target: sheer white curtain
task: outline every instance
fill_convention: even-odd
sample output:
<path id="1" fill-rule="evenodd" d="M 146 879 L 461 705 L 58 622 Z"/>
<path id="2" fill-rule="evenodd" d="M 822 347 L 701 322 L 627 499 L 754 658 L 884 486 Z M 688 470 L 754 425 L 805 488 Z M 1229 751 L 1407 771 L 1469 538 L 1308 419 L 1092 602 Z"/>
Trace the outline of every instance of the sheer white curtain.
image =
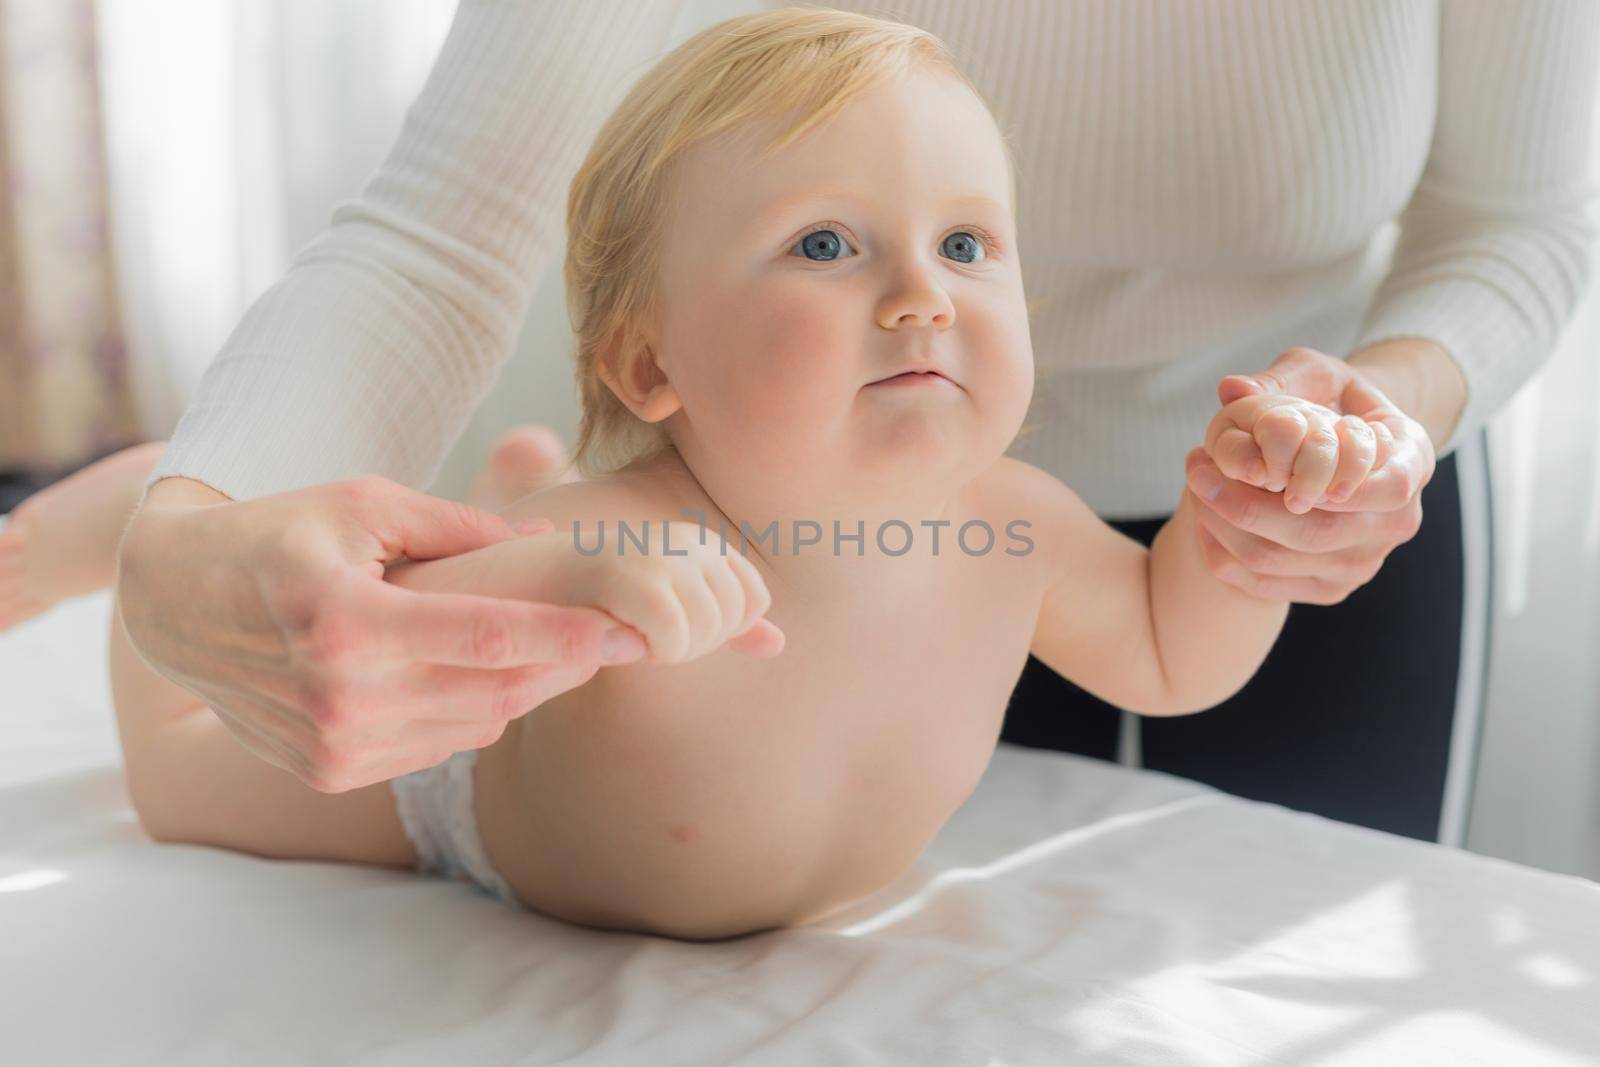
<path id="1" fill-rule="evenodd" d="M 453 0 L 100 0 L 100 28 L 115 233 L 139 394 L 149 437 L 166 436 L 210 359 L 252 298 L 281 275 L 291 254 L 325 226 L 336 202 L 356 193 L 394 136 L 454 13 Z M 1489 444 L 1496 543 L 1488 690 L 1467 834 L 1470 849 L 1559 870 L 1600 877 L 1600 485 L 1600 357 L 1600 302 L 1590 296 L 1546 368 L 1491 425 Z M 529 419 L 554 424 L 570 441 L 577 417 L 569 369 L 570 336 L 563 306 L 557 248 L 536 293 L 518 350 L 432 488 L 458 496 L 495 432 Z M 755 8 L 750 0 L 696 0 L 683 10 L 672 44 L 714 21 Z"/>
<path id="2" fill-rule="evenodd" d="M 405 108 L 420 87 L 455 10 L 450 0 L 166 0 L 100 0 L 98 25 L 115 244 L 146 435 L 161 438 L 170 432 L 204 369 L 249 303 L 284 272 L 290 256 L 326 225 L 336 202 L 355 195 L 398 131 Z"/>
<path id="3" fill-rule="evenodd" d="M 1600 880 L 1600 420 L 1600 286 L 1593 286 L 1546 368 L 1489 424 L 1489 452 L 1495 540 L 1495 571 L 1486 708 L 1467 842 L 1471 850 Z"/>

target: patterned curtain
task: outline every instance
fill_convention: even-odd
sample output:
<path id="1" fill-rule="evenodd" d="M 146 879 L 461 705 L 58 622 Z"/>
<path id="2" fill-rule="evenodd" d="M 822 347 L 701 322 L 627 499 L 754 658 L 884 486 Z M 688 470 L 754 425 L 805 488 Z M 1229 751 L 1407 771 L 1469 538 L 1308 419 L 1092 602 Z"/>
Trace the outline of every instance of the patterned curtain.
<path id="1" fill-rule="evenodd" d="M 109 235 L 106 172 L 97 75 L 93 0 L 0 0 L 0 469 L 48 475 L 65 471 L 139 439 L 127 372 Z"/>

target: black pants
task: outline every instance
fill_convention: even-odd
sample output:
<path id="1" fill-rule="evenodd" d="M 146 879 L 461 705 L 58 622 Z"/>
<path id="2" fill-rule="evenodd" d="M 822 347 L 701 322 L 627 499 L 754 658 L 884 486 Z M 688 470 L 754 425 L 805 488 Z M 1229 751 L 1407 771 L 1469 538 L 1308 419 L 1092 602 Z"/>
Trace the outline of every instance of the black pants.
<path id="1" fill-rule="evenodd" d="M 1142 766 L 1198 780 L 1234 794 L 1425 840 L 1437 840 L 1455 710 L 1462 649 L 1463 535 L 1456 453 L 1442 459 L 1422 493 L 1423 521 L 1417 535 L 1391 552 L 1376 577 L 1337 605 L 1292 604 L 1283 631 L 1258 672 L 1238 693 L 1214 708 L 1183 717 L 1138 717 Z M 1121 712 L 1059 676 L 1031 655 L 1009 704 L 1000 740 L 1115 760 Z M 1149 547 L 1166 519 L 1108 521 L 1110 525 Z"/>

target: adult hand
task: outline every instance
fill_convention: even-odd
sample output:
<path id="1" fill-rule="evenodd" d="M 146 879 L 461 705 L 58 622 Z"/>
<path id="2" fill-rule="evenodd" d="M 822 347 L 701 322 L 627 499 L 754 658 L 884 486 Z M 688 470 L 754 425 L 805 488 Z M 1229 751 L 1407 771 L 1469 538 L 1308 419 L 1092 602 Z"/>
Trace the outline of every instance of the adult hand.
<path id="1" fill-rule="evenodd" d="M 453 556 L 524 534 L 548 533 L 554 526 L 544 521 L 514 530 L 496 515 L 412 490 L 381 477 L 365 477 L 239 502 L 187 478 L 166 479 L 152 486 L 119 545 L 117 600 L 130 640 L 149 666 L 205 700 L 246 748 L 324 793 L 343 792 L 436 764 L 454 752 L 492 744 L 512 718 L 592 677 L 601 665 L 636 661 L 647 651 L 641 636 L 601 611 L 479 596 L 415 592 L 384 581 L 386 563 Z"/>
<path id="2" fill-rule="evenodd" d="M 1366 420 L 1390 438 L 1387 457 L 1345 501 L 1324 501 L 1299 516 L 1285 508 L 1283 492 L 1291 472 L 1280 457 L 1263 454 L 1268 470 L 1263 489 L 1225 476 L 1202 447 L 1186 456 L 1187 482 L 1202 506 L 1196 509 L 1197 531 L 1209 569 L 1220 579 L 1260 598 L 1326 605 L 1337 604 L 1376 575 L 1391 550 L 1415 536 L 1422 521 L 1420 494 L 1437 468 L 1433 443 L 1424 427 L 1404 413 L 1354 365 L 1303 346 L 1284 352 L 1268 370 L 1256 375 L 1226 377 L 1218 384 L 1218 400 L 1224 406 L 1246 396 L 1273 393 L 1302 398 Z"/>

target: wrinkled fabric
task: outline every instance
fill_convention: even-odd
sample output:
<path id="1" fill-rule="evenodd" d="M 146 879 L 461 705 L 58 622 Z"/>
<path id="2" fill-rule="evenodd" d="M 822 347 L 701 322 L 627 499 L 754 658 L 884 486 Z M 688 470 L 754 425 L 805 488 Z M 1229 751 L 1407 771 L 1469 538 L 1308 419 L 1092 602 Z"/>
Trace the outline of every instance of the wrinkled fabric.
<path id="1" fill-rule="evenodd" d="M 477 750 L 466 750 L 454 754 L 440 764 L 392 779 L 389 784 L 395 797 L 397 813 L 407 835 L 418 854 L 420 870 L 453 879 L 468 880 L 501 901 L 518 907 L 522 906 L 489 860 L 476 825 L 473 801 Z"/>
<path id="2" fill-rule="evenodd" d="M 585 929 L 500 904 L 458 882 L 369 866 L 268 860 L 208 847 L 153 844 L 140 830 L 126 796 L 103 666 L 111 600 L 103 594 L 68 602 L 0 638 L 0 1060 L 150 1064 L 487 1063 L 606 1065 L 1184 1065 L 1591 1065 L 1600 1046 L 1600 885 L 1228 796 L 1177 778 L 1059 753 L 1000 746 L 977 790 L 902 879 L 818 925 L 702 944 Z"/>

